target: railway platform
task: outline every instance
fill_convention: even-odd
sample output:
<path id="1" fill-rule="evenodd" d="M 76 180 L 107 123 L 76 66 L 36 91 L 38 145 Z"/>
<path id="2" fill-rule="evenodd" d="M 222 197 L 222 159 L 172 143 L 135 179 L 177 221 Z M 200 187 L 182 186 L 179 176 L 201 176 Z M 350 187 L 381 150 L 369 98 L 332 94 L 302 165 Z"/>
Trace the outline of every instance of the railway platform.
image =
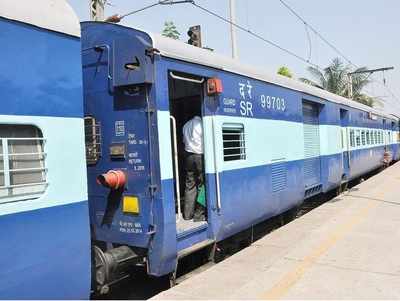
<path id="1" fill-rule="evenodd" d="M 207 270 L 184 281 L 178 285 L 153 297 L 153 299 L 334 299 L 400 299 L 400 163 L 397 163 L 335 198 L 271 233 L 234 255 Z"/>

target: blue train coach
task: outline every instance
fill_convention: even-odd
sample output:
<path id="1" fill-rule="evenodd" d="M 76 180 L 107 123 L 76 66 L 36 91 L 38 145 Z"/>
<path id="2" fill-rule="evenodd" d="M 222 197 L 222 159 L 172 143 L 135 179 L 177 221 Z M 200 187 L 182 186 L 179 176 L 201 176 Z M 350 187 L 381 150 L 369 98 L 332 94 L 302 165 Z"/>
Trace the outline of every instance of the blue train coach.
<path id="1" fill-rule="evenodd" d="M 265 73 L 209 51 L 135 29 L 108 23 L 84 22 L 82 28 L 84 93 L 90 215 L 96 265 L 97 288 L 106 293 L 109 286 L 123 277 L 128 268 L 134 265 L 146 266 L 149 274 L 155 276 L 174 275 L 179 260 L 200 249 L 213 246 L 220 241 L 273 216 L 283 213 L 297 206 L 310 196 L 326 192 L 381 166 L 399 158 L 399 121 L 396 117 L 293 80 Z M 206 204 L 207 216 L 206 221 L 183 220 L 181 214 L 185 178 L 182 133 L 183 124 L 195 115 L 201 116 L 203 121 Z"/>
<path id="2" fill-rule="evenodd" d="M 90 240 L 84 136 L 80 32 L 79 21 L 67 3 L 61 0 L 46 0 L 24 1 L 0 0 L 0 39 L 1 43 L 0 58 L 0 92 L 2 105 L 0 111 L 0 299 L 75 299 L 88 298 L 90 293 Z"/>

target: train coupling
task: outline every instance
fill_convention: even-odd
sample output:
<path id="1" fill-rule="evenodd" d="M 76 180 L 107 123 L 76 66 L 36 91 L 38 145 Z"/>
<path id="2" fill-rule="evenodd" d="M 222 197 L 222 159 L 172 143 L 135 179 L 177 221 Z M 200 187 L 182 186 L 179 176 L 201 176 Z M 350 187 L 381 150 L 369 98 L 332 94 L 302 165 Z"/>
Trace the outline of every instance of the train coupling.
<path id="1" fill-rule="evenodd" d="M 93 246 L 94 260 L 93 283 L 93 290 L 97 293 L 103 295 L 108 293 L 110 289 L 110 286 L 128 277 L 129 277 L 129 270 L 137 264 L 143 261 L 143 258 L 135 253 L 132 249 L 127 246 L 121 246 L 105 251 L 105 252 L 97 246 Z"/>

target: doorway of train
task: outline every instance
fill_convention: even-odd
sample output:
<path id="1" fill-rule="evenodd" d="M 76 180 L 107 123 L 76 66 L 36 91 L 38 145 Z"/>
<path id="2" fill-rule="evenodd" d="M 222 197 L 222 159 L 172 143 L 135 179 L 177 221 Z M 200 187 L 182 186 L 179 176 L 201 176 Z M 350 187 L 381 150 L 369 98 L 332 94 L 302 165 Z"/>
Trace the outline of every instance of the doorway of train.
<path id="1" fill-rule="evenodd" d="M 206 79 L 202 77 L 191 74 L 175 71 L 168 71 L 169 106 L 171 130 L 172 159 L 173 165 L 174 188 L 177 234 L 182 233 L 192 229 L 205 226 L 207 223 L 207 201 L 206 197 L 207 185 L 205 173 L 204 150 L 204 132 L 203 123 L 204 101 L 204 86 Z M 191 138 L 198 139 L 200 136 L 202 153 L 198 153 L 199 147 L 195 142 L 190 152 L 185 145 L 185 140 L 184 136 L 186 135 L 186 141 L 190 141 L 191 132 L 195 135 Z"/>
<path id="2" fill-rule="evenodd" d="M 349 136 L 348 129 L 347 127 L 349 123 L 349 114 L 348 110 L 342 109 L 340 109 L 340 117 L 341 133 L 341 137 L 342 159 L 342 182 L 344 182 L 348 180 L 350 171 L 350 157 Z"/>

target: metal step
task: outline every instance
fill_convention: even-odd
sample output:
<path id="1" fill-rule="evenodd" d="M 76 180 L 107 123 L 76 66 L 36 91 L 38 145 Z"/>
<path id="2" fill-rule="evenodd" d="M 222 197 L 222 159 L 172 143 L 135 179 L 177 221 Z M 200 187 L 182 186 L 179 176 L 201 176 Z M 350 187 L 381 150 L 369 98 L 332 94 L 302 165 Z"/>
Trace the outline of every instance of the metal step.
<path id="1" fill-rule="evenodd" d="M 203 241 L 202 241 L 191 246 L 178 252 L 178 257 L 177 255 L 178 260 L 183 258 L 193 253 L 210 245 L 216 242 L 212 239 L 207 239 Z"/>

